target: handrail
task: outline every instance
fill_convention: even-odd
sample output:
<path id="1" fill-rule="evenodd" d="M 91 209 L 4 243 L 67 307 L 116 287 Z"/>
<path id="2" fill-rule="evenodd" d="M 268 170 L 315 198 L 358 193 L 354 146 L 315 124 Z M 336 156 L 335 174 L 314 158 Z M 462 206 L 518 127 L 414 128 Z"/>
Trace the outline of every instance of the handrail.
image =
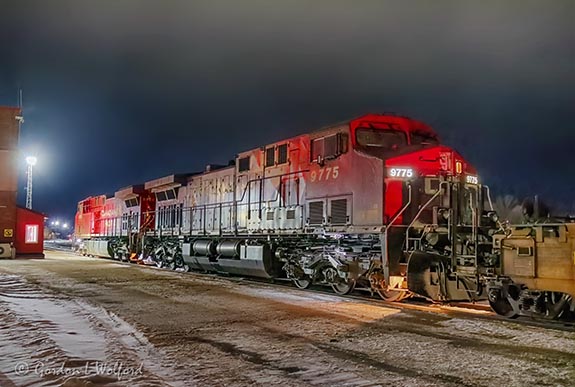
<path id="1" fill-rule="evenodd" d="M 382 266 L 385 283 L 389 285 L 389 261 L 387 240 L 387 236 L 389 227 L 399 218 L 411 204 L 412 196 L 412 188 L 411 184 L 408 184 L 408 201 L 404 206 L 392 219 L 385 227 L 383 235 L 384 242 L 382 258 Z"/>
<path id="2" fill-rule="evenodd" d="M 412 221 L 407 227 L 406 234 L 406 250 L 409 250 L 409 231 L 412 227 L 423 211 L 425 209 L 426 209 L 431 202 L 438 197 L 441 192 L 441 186 L 448 183 L 444 181 L 440 182 L 439 186 L 435 194 L 421 207 Z"/>

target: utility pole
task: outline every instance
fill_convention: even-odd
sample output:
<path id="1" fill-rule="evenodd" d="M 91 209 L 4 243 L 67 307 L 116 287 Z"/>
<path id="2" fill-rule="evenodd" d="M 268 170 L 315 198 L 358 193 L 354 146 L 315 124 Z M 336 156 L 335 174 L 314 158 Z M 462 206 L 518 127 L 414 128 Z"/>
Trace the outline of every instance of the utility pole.
<path id="1" fill-rule="evenodd" d="M 33 156 L 29 156 L 27 157 L 26 158 L 27 165 L 27 169 L 26 202 L 26 208 L 31 209 L 32 209 L 32 199 L 33 179 L 32 181 L 33 175 L 33 168 L 36 164 L 37 162 L 37 158 Z"/>

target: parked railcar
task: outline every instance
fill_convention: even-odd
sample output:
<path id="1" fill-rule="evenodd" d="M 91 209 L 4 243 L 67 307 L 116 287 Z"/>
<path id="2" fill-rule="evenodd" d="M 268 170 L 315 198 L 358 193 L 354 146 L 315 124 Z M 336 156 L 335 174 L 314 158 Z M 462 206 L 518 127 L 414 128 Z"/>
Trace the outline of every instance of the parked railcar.
<path id="1" fill-rule="evenodd" d="M 155 196 L 144 189 L 144 185 L 136 185 L 120 189 L 113 196 L 101 195 L 80 201 L 75 218 L 75 235 L 77 239 L 77 249 L 80 253 L 125 260 L 135 257 L 138 243 L 142 240 L 144 230 L 153 230 L 155 217 Z"/>

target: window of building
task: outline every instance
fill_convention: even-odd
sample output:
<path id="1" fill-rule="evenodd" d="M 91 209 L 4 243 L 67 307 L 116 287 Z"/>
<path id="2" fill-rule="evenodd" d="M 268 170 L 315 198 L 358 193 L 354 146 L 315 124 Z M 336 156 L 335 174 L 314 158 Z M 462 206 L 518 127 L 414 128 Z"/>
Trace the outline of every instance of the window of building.
<path id="1" fill-rule="evenodd" d="M 238 164 L 239 172 L 248 171 L 250 168 L 250 157 L 248 156 L 238 160 Z"/>
<path id="2" fill-rule="evenodd" d="M 283 144 L 279 146 L 278 147 L 278 164 L 283 164 L 287 162 L 288 160 L 288 144 Z"/>
<path id="3" fill-rule="evenodd" d="M 26 225 L 25 228 L 25 243 L 28 244 L 37 244 L 38 242 L 38 234 L 39 226 L 37 225 Z"/>
<path id="4" fill-rule="evenodd" d="M 265 159 L 265 167 L 275 166 L 275 147 L 270 147 L 272 148 L 267 148 L 265 151 L 266 158 Z"/>

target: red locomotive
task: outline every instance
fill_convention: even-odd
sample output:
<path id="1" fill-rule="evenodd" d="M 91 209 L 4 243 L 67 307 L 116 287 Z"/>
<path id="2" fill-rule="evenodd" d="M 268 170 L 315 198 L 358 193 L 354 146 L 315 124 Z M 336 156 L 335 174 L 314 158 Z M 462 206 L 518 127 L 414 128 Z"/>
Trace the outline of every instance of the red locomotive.
<path id="1" fill-rule="evenodd" d="M 286 277 L 302 288 L 318 283 L 329 285 L 338 293 L 345 294 L 356 288 L 378 293 L 386 300 L 400 300 L 413 292 L 435 300 L 474 300 L 487 297 L 486 279 L 496 276 L 500 264 L 490 231 L 497 227 L 487 206 L 488 192 L 478 184 L 476 170 L 456 151 L 439 143 L 436 133 L 426 124 L 409 118 L 392 115 L 369 114 L 355 119 L 241 153 L 227 166 L 209 166 L 201 173 L 168 176 L 120 190 L 112 197 L 91 197 L 80 202 L 76 219 L 76 235 L 83 240 L 82 253 L 124 259 L 134 257 L 183 270 L 197 270 L 272 278 Z"/>

